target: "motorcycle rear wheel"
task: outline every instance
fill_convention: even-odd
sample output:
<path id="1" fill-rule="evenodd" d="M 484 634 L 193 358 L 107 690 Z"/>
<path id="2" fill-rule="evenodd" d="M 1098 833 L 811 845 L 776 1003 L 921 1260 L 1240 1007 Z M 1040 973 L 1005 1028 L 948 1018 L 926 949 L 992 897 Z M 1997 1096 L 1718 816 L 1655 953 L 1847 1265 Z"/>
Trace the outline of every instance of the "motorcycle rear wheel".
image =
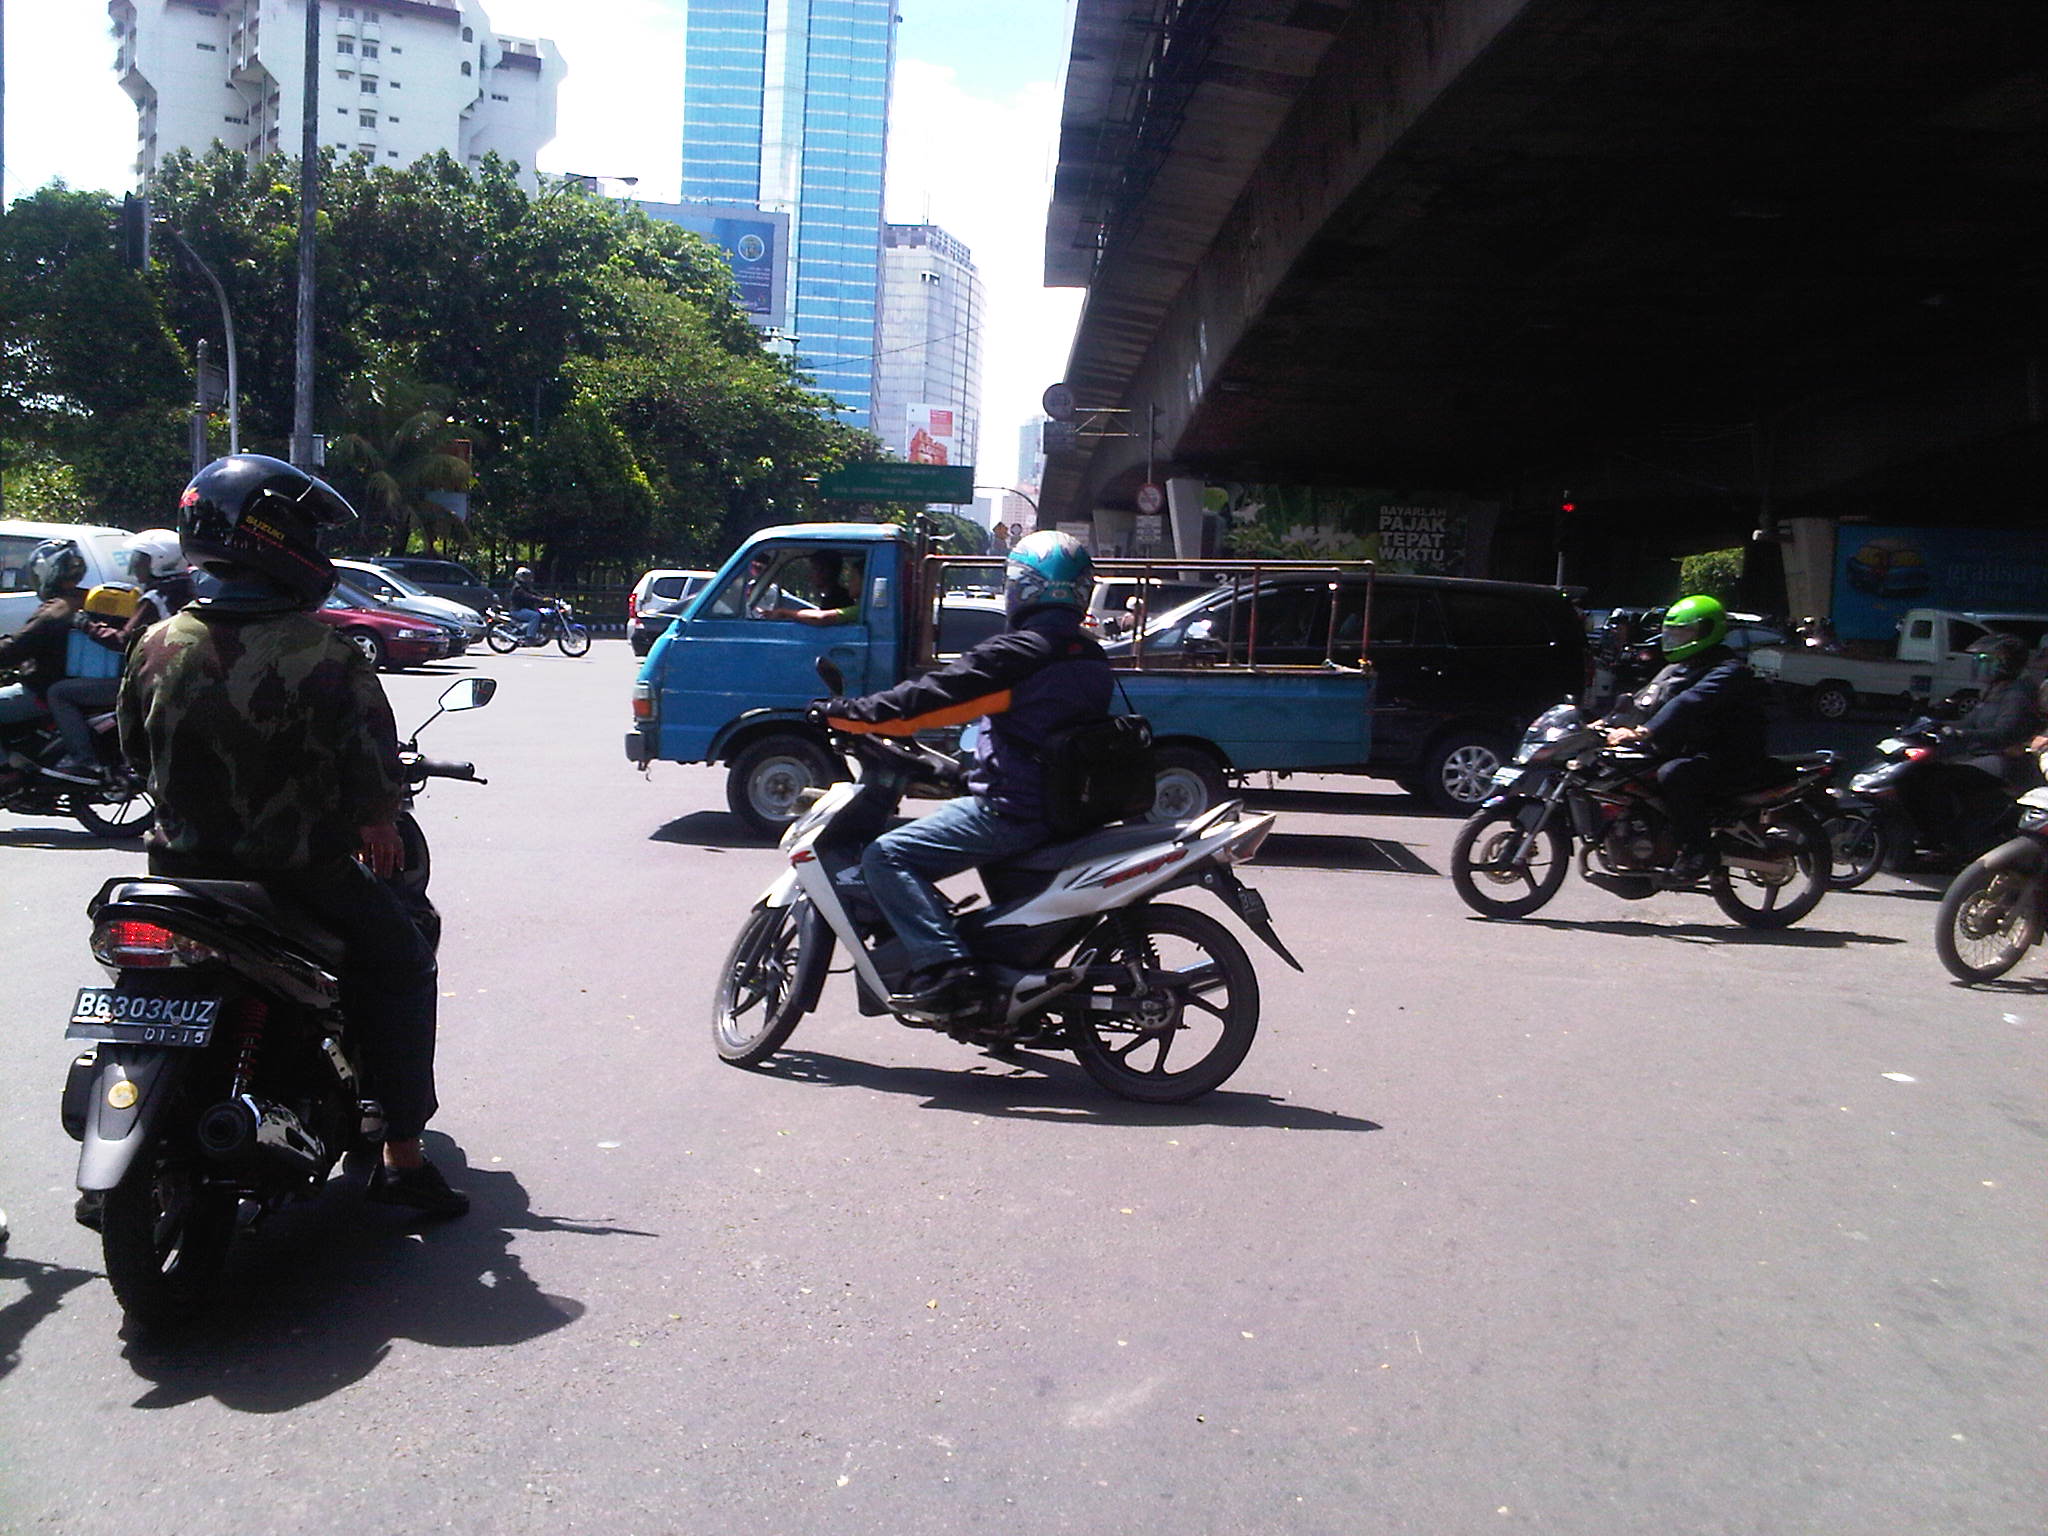
<path id="1" fill-rule="evenodd" d="M 1520 866 L 1509 862 L 1525 829 L 1523 818 L 1535 809 L 1533 801 L 1517 805 L 1502 805 L 1474 814 L 1461 829 L 1451 851 L 1451 874 L 1454 886 L 1466 906 L 1483 917 L 1509 919 L 1525 916 L 1548 903 L 1561 887 L 1570 868 L 1570 841 L 1556 825 L 1546 826 L 1531 845 L 1529 856 Z"/>
<path id="2" fill-rule="evenodd" d="M 493 624 L 486 631 L 486 643 L 493 652 L 501 654 L 508 654 L 518 649 L 522 642 L 522 632 L 516 628 L 505 624 Z"/>
<path id="3" fill-rule="evenodd" d="M 1829 887 L 1838 890 L 1854 889 L 1865 883 L 1886 866 L 1892 855 L 1892 833 L 1887 823 L 1876 816 L 1844 813 L 1825 818 L 1823 827 L 1829 839 L 1831 858 Z"/>
<path id="4" fill-rule="evenodd" d="M 236 1199 L 232 1190 L 212 1188 L 201 1182 L 197 1157 L 168 1153 L 160 1139 L 143 1151 L 120 1184 L 106 1194 L 101 1216 L 103 1258 L 112 1290 L 130 1322 L 145 1335 L 164 1332 L 190 1322 L 211 1299 L 233 1234 Z"/>
<path id="5" fill-rule="evenodd" d="M 148 794 L 137 784 L 122 798 L 108 798 L 96 802 L 88 792 L 69 796 L 69 808 L 72 814 L 89 833 L 101 839 L 116 841 L 140 839 L 152 828 L 155 817 L 154 805 Z"/>
<path id="6" fill-rule="evenodd" d="M 1065 1010 L 1067 1043 L 1088 1076 L 1106 1091 L 1137 1102 L 1179 1104 L 1220 1087 L 1242 1063 L 1257 1033 L 1260 1005 L 1257 974 L 1243 947 L 1222 923 L 1196 910 L 1169 904 L 1144 904 L 1107 915 L 1082 941 L 1069 964 L 1085 967 L 1136 963 L 1149 977 L 1146 991 L 1134 999 L 1119 987 L 1118 999 L 1145 1010 L 1136 1020 L 1090 1009 Z M 1175 1046 L 1184 1034 L 1199 1042 L 1191 1060 L 1185 1050 L 1171 1067 Z"/>
<path id="7" fill-rule="evenodd" d="M 1992 870 L 1981 859 L 1972 861 L 1951 882 L 1942 899 L 1936 919 L 1936 952 L 1948 973 L 1965 982 L 1990 981 L 2011 970 L 2040 935 L 2039 905 L 2034 888 L 2038 875 Z"/>
<path id="8" fill-rule="evenodd" d="M 563 654 L 572 657 L 582 656 L 590 649 L 591 639 L 588 629 L 581 625 L 569 625 L 558 629 L 556 636 L 557 643 Z"/>
<path id="9" fill-rule="evenodd" d="M 1819 820 L 1805 810 L 1791 809 L 1777 813 L 1770 824 L 1773 845 L 1790 848 L 1795 870 L 1783 883 L 1774 883 L 1752 873 L 1719 865 L 1709 875 L 1712 897 L 1726 916 L 1746 927 L 1762 930 L 1783 929 L 1809 914 L 1830 887 L 1831 844 Z"/>
<path id="10" fill-rule="evenodd" d="M 804 1014 L 797 1004 L 805 955 L 802 940 L 803 917 L 809 901 L 800 896 L 786 906 L 757 908 L 749 915 L 723 965 L 713 1007 L 713 1043 L 721 1059 L 740 1067 L 758 1066 L 782 1047 Z"/>

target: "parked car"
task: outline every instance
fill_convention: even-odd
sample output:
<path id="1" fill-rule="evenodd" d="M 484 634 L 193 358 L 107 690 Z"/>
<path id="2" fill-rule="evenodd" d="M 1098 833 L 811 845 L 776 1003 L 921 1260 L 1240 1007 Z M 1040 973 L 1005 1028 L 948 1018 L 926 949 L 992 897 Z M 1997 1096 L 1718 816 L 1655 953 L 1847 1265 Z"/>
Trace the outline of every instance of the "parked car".
<path id="1" fill-rule="evenodd" d="M 645 656 L 659 636 L 667 631 L 675 618 L 716 574 L 701 570 L 650 570 L 643 574 L 628 596 L 628 638 L 635 656 Z"/>
<path id="2" fill-rule="evenodd" d="M 408 578 L 369 562 L 351 559 L 335 559 L 334 565 L 348 583 L 404 612 L 453 627 L 462 636 L 464 648 L 483 639 L 486 625 L 480 612 L 464 604 L 431 594 Z"/>
<path id="3" fill-rule="evenodd" d="M 431 595 L 458 603 L 481 614 L 501 599 L 493 588 L 466 565 L 442 558 L 415 556 L 365 556 L 361 561 L 403 577 Z"/>
<path id="4" fill-rule="evenodd" d="M 1219 588 L 1154 620 L 1143 635 L 1104 643 L 1111 659 L 1130 658 L 1141 638 L 1147 665 L 1210 666 L 1357 664 L 1367 648 L 1376 680 L 1366 774 L 1390 778 L 1444 811 L 1467 812 L 1486 797 L 1495 770 L 1506 762 L 1529 719 L 1586 687 L 1586 639 L 1582 617 L 1567 595 L 1553 586 L 1390 574 L 1373 578 L 1370 636 L 1365 635 L 1367 581 L 1361 576 L 1273 578 L 1256 591 Z"/>
<path id="5" fill-rule="evenodd" d="M 11 635 L 23 627 L 40 603 L 25 567 L 34 549 L 47 539 L 62 538 L 76 542 L 87 562 L 85 584 L 88 588 L 106 581 L 127 579 L 114 554 L 132 535 L 126 530 L 104 525 L 75 525 L 0 518 L 0 636 Z"/>
<path id="6" fill-rule="evenodd" d="M 417 666 L 449 656 L 456 637 L 448 627 L 405 613 L 346 583 L 341 583 L 314 614 L 315 618 L 334 627 L 376 667 L 390 671 Z"/>
<path id="7" fill-rule="evenodd" d="M 1102 636 L 1111 637 L 1127 633 L 1134 627 L 1135 614 L 1130 605 L 1140 589 L 1141 582 L 1135 578 L 1110 577 L 1097 579 L 1085 621 Z M 1215 590 L 1213 583 L 1153 580 L 1146 584 L 1147 621 Z"/>

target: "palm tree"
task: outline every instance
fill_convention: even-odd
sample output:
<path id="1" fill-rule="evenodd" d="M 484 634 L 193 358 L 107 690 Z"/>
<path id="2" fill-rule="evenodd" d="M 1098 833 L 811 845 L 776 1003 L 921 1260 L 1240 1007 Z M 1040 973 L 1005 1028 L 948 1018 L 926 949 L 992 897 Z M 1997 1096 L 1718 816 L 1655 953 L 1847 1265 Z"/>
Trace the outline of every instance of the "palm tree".
<path id="1" fill-rule="evenodd" d="M 446 392 L 389 367 L 369 369 L 354 382 L 344 406 L 353 429 L 330 442 L 329 457 L 348 472 L 360 512 L 391 527 L 391 554 L 404 553 L 413 527 L 418 527 L 426 551 L 434 553 L 438 537 L 447 531 L 454 517 L 431 493 L 468 491 L 472 478 L 469 460 L 452 450 L 461 432 L 445 413 Z"/>

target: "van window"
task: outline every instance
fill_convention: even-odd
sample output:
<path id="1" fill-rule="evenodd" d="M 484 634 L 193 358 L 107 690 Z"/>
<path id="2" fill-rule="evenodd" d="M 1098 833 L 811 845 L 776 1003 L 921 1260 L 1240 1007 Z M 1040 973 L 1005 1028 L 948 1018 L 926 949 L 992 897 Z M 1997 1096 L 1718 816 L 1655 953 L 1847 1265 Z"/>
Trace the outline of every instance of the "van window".
<path id="1" fill-rule="evenodd" d="M 1544 647 L 1553 638 L 1545 623 L 1542 605 L 1522 597 L 1496 592 L 1447 591 L 1442 593 L 1450 641 L 1453 645 L 1473 647 Z"/>
<path id="2" fill-rule="evenodd" d="M 687 578 L 679 576 L 666 576 L 656 578 L 651 585 L 649 596 L 664 599 L 676 599 L 685 595 Z"/>
<path id="3" fill-rule="evenodd" d="M 1435 594 L 1424 588 L 1376 583 L 1372 587 L 1370 649 L 1441 643 Z M 1357 647 L 1363 630 L 1366 589 L 1363 584 L 1350 584 L 1340 590 L 1336 648 L 1340 660 L 1347 648 Z"/>
<path id="4" fill-rule="evenodd" d="M 798 607 L 837 608 L 859 605 L 865 568 L 865 553 L 860 551 L 806 546 L 773 547 L 757 551 L 747 566 L 733 572 L 704 612 L 712 617 L 766 616 L 768 611 Z"/>
<path id="5" fill-rule="evenodd" d="M 0 592 L 32 591 L 34 583 L 26 568 L 28 558 L 41 542 L 40 538 L 15 535 L 0 535 Z"/>
<path id="6" fill-rule="evenodd" d="M 1909 637 L 1913 639 L 1928 639 L 1932 638 L 1933 623 L 1931 619 L 1914 620 L 1909 629 Z"/>

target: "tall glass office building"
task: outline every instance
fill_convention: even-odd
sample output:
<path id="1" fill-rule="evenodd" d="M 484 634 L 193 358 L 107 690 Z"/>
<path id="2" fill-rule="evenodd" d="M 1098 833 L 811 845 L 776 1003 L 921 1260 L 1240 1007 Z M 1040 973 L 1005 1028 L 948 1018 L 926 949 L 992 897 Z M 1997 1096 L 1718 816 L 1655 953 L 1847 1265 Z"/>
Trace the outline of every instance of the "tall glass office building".
<path id="1" fill-rule="evenodd" d="M 687 0 L 682 198 L 744 204 L 791 215 L 789 292 L 797 358 L 821 389 L 845 405 L 849 422 L 865 428 L 872 422 L 887 110 L 893 68 L 894 0 Z"/>

